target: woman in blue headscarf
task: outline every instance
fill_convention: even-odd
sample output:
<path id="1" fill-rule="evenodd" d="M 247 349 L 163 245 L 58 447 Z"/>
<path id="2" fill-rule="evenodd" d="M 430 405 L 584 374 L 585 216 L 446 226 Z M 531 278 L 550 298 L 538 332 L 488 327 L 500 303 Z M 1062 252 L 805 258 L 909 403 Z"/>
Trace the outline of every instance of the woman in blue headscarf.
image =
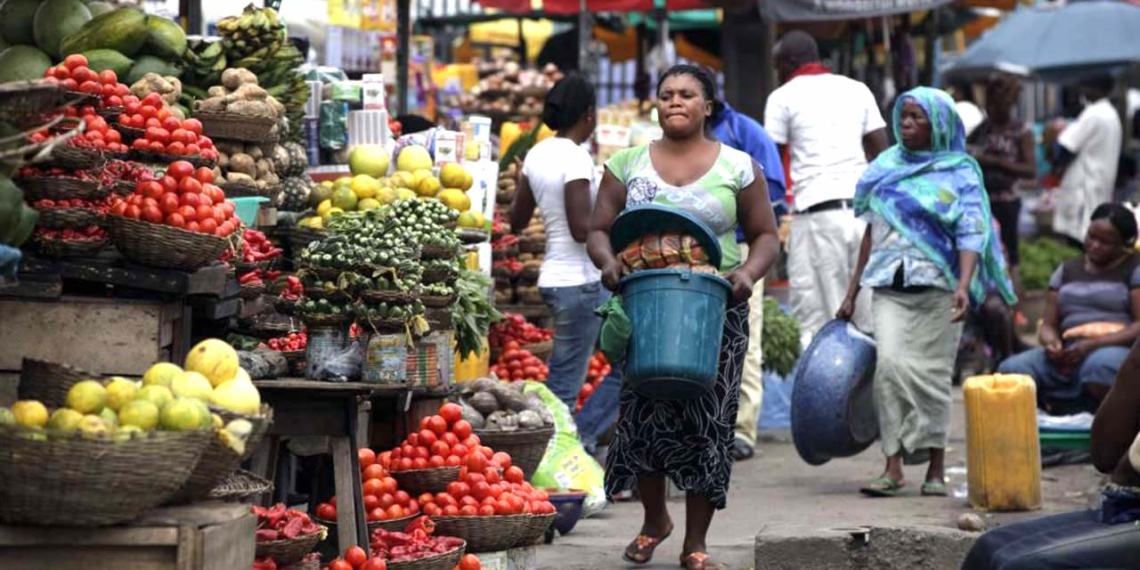
<path id="1" fill-rule="evenodd" d="M 944 455 L 948 434 L 954 363 L 965 315 L 972 303 L 982 304 L 987 291 L 995 291 L 1012 304 L 1016 299 L 993 226 L 988 198 L 978 163 L 966 153 L 964 129 L 951 97 L 941 91 L 920 87 L 902 94 L 894 106 L 893 127 L 897 144 L 878 156 L 858 182 L 854 203 L 856 214 L 868 222 L 856 268 L 838 318 L 850 319 L 860 287 L 873 287 L 872 306 L 878 358 L 874 381 L 875 398 L 883 450 L 887 458 L 884 473 L 860 491 L 871 496 L 894 496 L 904 485 L 903 460 L 929 457 L 929 466 L 921 491 L 923 495 L 945 496 Z"/>

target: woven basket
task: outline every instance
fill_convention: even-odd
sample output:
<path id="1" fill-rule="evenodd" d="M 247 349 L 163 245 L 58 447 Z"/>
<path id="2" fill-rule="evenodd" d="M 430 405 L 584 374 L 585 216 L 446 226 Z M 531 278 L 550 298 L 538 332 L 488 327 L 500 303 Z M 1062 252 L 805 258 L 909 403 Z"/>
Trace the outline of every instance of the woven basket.
<path id="1" fill-rule="evenodd" d="M 403 562 L 388 562 L 387 566 L 389 570 L 451 570 L 457 566 L 460 560 L 465 553 L 467 548 L 466 543 L 465 545 L 446 553 L 411 561 Z"/>
<path id="2" fill-rule="evenodd" d="M 225 113 L 196 111 L 193 116 L 201 121 L 204 134 L 212 139 L 221 139 L 248 142 L 271 142 L 277 140 L 277 135 L 272 131 L 277 121 L 271 118 L 251 117 L 229 113 Z"/>
<path id="3" fill-rule="evenodd" d="M 260 542 L 256 542 L 256 557 L 260 558 L 268 556 L 274 559 L 278 564 L 287 565 L 300 561 L 306 555 L 313 551 L 316 546 L 327 537 L 328 528 L 321 526 L 320 531 L 312 534 L 294 539 Z"/>
<path id="4" fill-rule="evenodd" d="M 36 252 L 43 256 L 57 258 L 65 258 L 88 257 L 95 255 L 109 243 L 106 238 L 86 240 L 72 240 L 52 239 L 40 237 L 35 237 L 33 242 Z"/>
<path id="5" fill-rule="evenodd" d="M 468 244 L 481 243 L 489 240 L 490 238 L 489 234 L 482 230 L 467 228 L 460 228 L 456 233 L 460 240 L 464 243 Z"/>
<path id="6" fill-rule="evenodd" d="M 0 119 L 18 122 L 25 118 L 37 120 L 44 114 L 57 108 L 66 98 L 66 92 L 60 83 L 40 79 L 36 80 L 11 82 L 0 84 Z"/>
<path id="7" fill-rule="evenodd" d="M 219 186 L 228 198 L 239 197 L 266 197 L 272 199 L 280 191 L 280 187 L 276 186 L 265 187 L 264 189 L 258 186 L 242 183 L 227 182 Z"/>
<path id="8" fill-rule="evenodd" d="M 117 124 L 118 117 L 126 111 L 124 106 L 111 107 L 109 106 L 100 107 L 100 108 L 95 112 L 106 120 L 108 124 Z"/>
<path id="9" fill-rule="evenodd" d="M 453 259 L 456 255 L 458 251 L 454 248 L 450 248 L 431 245 L 424 245 L 421 250 L 421 258 L 427 260 L 432 260 Z"/>
<path id="10" fill-rule="evenodd" d="M 242 299 L 249 300 L 256 299 L 266 292 L 266 288 L 264 284 L 257 284 L 255 285 L 241 285 L 239 294 Z"/>
<path id="11" fill-rule="evenodd" d="M 549 442 L 554 432 L 553 428 L 544 428 L 537 430 L 520 430 L 511 432 L 478 430 L 474 432 L 478 435 L 483 445 L 490 447 L 494 450 L 504 452 L 510 455 L 514 466 L 521 468 L 528 479 L 532 476 L 544 457 Z"/>
<path id="12" fill-rule="evenodd" d="M 409 523 L 422 516 L 422 512 L 416 514 L 396 519 L 381 521 L 371 521 L 367 522 L 367 526 L 369 534 L 376 530 L 381 528 L 389 532 L 404 532 Z M 336 521 L 331 521 L 317 517 L 313 517 L 314 522 L 328 527 L 330 533 L 335 533 L 337 524 Z"/>
<path id="13" fill-rule="evenodd" d="M 115 122 L 111 126 L 120 133 L 122 143 L 128 146 L 136 140 L 145 136 L 145 129 L 127 126 Z"/>
<path id="14" fill-rule="evenodd" d="M 455 301 L 456 297 L 455 295 L 440 296 L 430 295 L 420 296 L 420 300 L 425 307 L 436 308 L 445 308 L 450 306 Z"/>
<path id="15" fill-rule="evenodd" d="M 274 308 L 279 314 L 289 316 L 296 316 L 297 312 L 297 302 L 299 301 L 286 299 L 279 297 L 274 297 Z"/>
<path id="16" fill-rule="evenodd" d="M 299 316 L 307 328 L 334 327 L 346 327 L 353 319 L 352 315 L 344 314 L 339 315 L 319 315 Z"/>
<path id="17" fill-rule="evenodd" d="M 245 502 L 259 495 L 269 492 L 273 489 L 273 483 L 259 476 L 247 471 L 239 469 L 231 473 L 218 485 L 209 492 L 208 499 L 231 502 Z"/>
<path id="18" fill-rule="evenodd" d="M 524 239 L 519 241 L 518 251 L 522 253 L 540 254 L 545 253 L 545 241 L 537 239 Z"/>
<path id="19" fill-rule="evenodd" d="M 492 256 L 493 260 L 503 260 L 518 257 L 519 251 L 517 246 L 512 246 L 507 248 L 494 250 L 492 252 Z"/>
<path id="20" fill-rule="evenodd" d="M 47 162 L 51 165 L 68 170 L 78 170 L 97 169 L 105 163 L 105 157 L 98 150 L 69 146 L 57 146 L 52 152 L 50 158 Z"/>
<path id="21" fill-rule="evenodd" d="M 452 268 L 431 268 L 423 271 L 422 280 L 423 284 L 444 283 L 453 283 L 458 277 L 458 272 Z"/>
<path id="22" fill-rule="evenodd" d="M 405 491 L 412 496 L 418 496 L 424 493 L 439 493 L 445 491 L 448 484 L 456 480 L 460 471 L 460 467 L 442 467 L 436 468 L 403 471 L 390 473 L 398 483 L 400 489 Z"/>
<path id="23" fill-rule="evenodd" d="M 532 284 L 537 282 L 538 278 L 540 277 L 541 271 L 540 267 L 524 266 L 523 270 L 519 274 L 519 279 L 523 282 Z"/>
<path id="24" fill-rule="evenodd" d="M 129 154 L 130 159 L 139 162 L 166 165 L 179 160 L 185 161 L 190 163 L 196 167 L 203 167 L 213 168 L 216 164 L 215 160 L 206 159 L 199 156 L 182 156 L 132 149 Z"/>
<path id="25" fill-rule="evenodd" d="M 536 288 L 530 289 L 520 290 L 518 294 L 521 303 L 527 305 L 544 305 L 545 303 L 540 291 Z"/>
<path id="26" fill-rule="evenodd" d="M 390 303 L 407 303 L 413 301 L 413 296 L 407 292 L 388 290 L 368 290 L 361 292 L 360 297 L 365 301 L 379 303 L 383 302 Z"/>
<path id="27" fill-rule="evenodd" d="M 18 386 L 18 396 L 20 400 L 38 400 L 49 408 L 57 408 L 63 406 L 66 401 L 67 393 L 73 385 L 83 380 L 98 377 L 92 374 L 68 365 L 28 358 L 23 358 L 21 366 L 20 378 Z"/>
<path id="28" fill-rule="evenodd" d="M 187 270 L 195 270 L 208 264 L 217 259 L 227 246 L 227 240 L 220 237 L 185 230 L 171 226 L 150 223 L 112 215 L 108 227 L 113 242 L 122 254 L 129 259 L 136 262 L 157 267 Z"/>
<path id="29" fill-rule="evenodd" d="M 526 528 L 521 536 L 515 546 L 520 547 L 529 546 L 543 542 L 547 531 L 556 519 L 557 513 L 555 513 L 540 515 L 531 515 Z"/>
<path id="30" fill-rule="evenodd" d="M 287 237 L 287 241 L 293 256 L 296 257 L 298 253 L 309 245 L 313 241 L 318 241 L 324 239 L 329 233 L 325 230 L 297 226 L 293 226 L 288 230 Z"/>
<path id="31" fill-rule="evenodd" d="M 248 419 L 254 426 L 246 445 L 245 454 L 239 455 L 229 448 L 217 437 L 213 437 L 184 484 L 174 496 L 171 503 L 188 503 L 209 497 L 214 488 L 226 480 L 229 475 L 238 469 L 242 461 L 252 454 L 272 422 L 272 409 L 263 404 L 261 416 L 250 416 L 228 413 L 221 415 L 226 422 L 238 418 Z"/>
<path id="32" fill-rule="evenodd" d="M 473 517 L 431 517 L 436 525 L 435 534 L 460 538 L 467 542 L 467 551 L 474 553 L 498 552 L 515 547 L 531 526 L 530 515 L 509 515 L 507 516 Z"/>
<path id="33" fill-rule="evenodd" d="M 83 180 L 71 177 L 58 177 L 36 176 L 19 178 L 15 182 L 24 192 L 25 199 L 29 202 L 33 202 L 44 199 L 57 200 L 69 200 L 73 199 L 96 200 L 105 197 L 110 189 L 101 186 L 97 180 Z"/>
<path id="34" fill-rule="evenodd" d="M 92 225 L 99 225 L 105 217 L 99 212 L 89 208 L 68 208 L 49 208 L 39 211 L 40 214 L 37 225 L 41 227 L 55 229 L 82 228 Z"/>
<path id="35" fill-rule="evenodd" d="M 79 438 L 42 441 L 28 439 L 26 429 L 0 427 L 0 522 L 15 525 L 101 526 L 127 522 L 170 498 L 182 485 L 214 435 L 212 430 L 185 432 L 155 432 L 121 441 L 88 440 Z"/>

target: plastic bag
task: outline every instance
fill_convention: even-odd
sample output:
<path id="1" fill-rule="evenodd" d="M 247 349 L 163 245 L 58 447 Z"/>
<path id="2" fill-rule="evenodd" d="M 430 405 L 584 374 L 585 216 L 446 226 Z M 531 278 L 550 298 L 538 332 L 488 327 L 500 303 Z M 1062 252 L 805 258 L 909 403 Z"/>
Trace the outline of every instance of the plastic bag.
<path id="1" fill-rule="evenodd" d="M 544 457 L 531 479 L 533 485 L 540 488 L 575 489 L 587 492 L 583 510 L 583 517 L 589 517 L 602 511 L 606 504 L 604 485 L 604 471 L 601 465 L 587 453 L 578 438 L 577 428 L 569 408 L 542 383 L 527 381 L 523 392 L 537 394 L 554 418 L 555 432 L 549 443 Z"/>
<path id="2" fill-rule="evenodd" d="M 364 348 L 358 340 L 347 344 L 347 331 L 339 329 L 311 329 L 309 335 L 306 356 L 307 364 L 306 377 L 311 380 L 323 380 L 343 382 L 360 377 L 364 361 Z"/>
<path id="3" fill-rule="evenodd" d="M 624 310 L 619 296 L 613 296 L 594 312 L 604 320 L 599 335 L 599 347 L 610 362 L 622 362 L 624 358 L 632 333 L 632 325 L 628 316 Z"/>

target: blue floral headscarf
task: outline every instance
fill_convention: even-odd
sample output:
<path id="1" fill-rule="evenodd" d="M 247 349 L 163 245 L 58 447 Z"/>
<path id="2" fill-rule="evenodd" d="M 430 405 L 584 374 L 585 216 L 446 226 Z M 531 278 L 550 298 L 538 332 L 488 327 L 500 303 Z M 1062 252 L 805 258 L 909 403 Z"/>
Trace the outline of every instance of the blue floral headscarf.
<path id="1" fill-rule="evenodd" d="M 1010 305 L 1016 301 L 999 240 L 994 231 L 988 198 L 979 164 L 966 153 L 965 132 L 951 97 L 942 91 L 920 86 L 897 98 L 893 111 L 893 128 L 896 140 L 901 140 L 900 126 L 903 106 L 908 100 L 916 103 L 925 111 L 931 126 L 932 147 L 930 151 L 913 152 L 899 143 L 882 152 L 871 164 L 858 182 L 854 202 L 856 215 L 863 217 L 872 212 L 882 217 L 892 228 L 920 250 L 941 269 L 943 275 L 953 287 L 958 284 L 959 268 L 957 235 L 974 234 L 983 237 L 977 269 L 969 292 L 975 303 L 983 302 L 987 291 L 998 292 Z"/>

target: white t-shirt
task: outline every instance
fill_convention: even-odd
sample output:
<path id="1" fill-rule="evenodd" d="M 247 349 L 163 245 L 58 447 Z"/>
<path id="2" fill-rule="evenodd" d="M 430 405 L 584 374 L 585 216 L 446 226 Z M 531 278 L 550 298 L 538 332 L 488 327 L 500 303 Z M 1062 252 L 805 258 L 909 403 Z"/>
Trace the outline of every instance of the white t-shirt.
<path id="1" fill-rule="evenodd" d="M 577 180 L 589 180 L 592 203 L 597 196 L 597 170 L 589 152 L 569 139 L 561 137 L 551 137 L 535 145 L 527 154 L 522 171 L 528 182 L 542 216 L 546 234 L 546 251 L 538 282 L 539 287 L 569 287 L 600 281 L 600 272 L 589 258 L 584 243 L 575 242 L 571 234 L 565 208 L 565 184 Z"/>
<path id="2" fill-rule="evenodd" d="M 841 75 L 821 74 L 796 77 L 773 92 L 767 102 L 764 127 L 775 143 L 789 145 L 791 154 L 791 174 L 796 209 L 801 211 L 819 203 L 831 200 L 853 198 L 856 183 L 867 166 L 862 136 L 886 126 L 872 93 L 864 84 Z"/>
<path id="3" fill-rule="evenodd" d="M 1068 150 L 1076 155 L 1064 174 L 1057 194 L 1054 221 L 1054 231 L 1083 242 L 1093 210 L 1100 204 L 1112 201 L 1121 150 L 1123 133 L 1120 118 L 1109 100 L 1103 99 L 1086 107 L 1074 122 L 1067 126 L 1059 135 L 1058 142 Z"/>

